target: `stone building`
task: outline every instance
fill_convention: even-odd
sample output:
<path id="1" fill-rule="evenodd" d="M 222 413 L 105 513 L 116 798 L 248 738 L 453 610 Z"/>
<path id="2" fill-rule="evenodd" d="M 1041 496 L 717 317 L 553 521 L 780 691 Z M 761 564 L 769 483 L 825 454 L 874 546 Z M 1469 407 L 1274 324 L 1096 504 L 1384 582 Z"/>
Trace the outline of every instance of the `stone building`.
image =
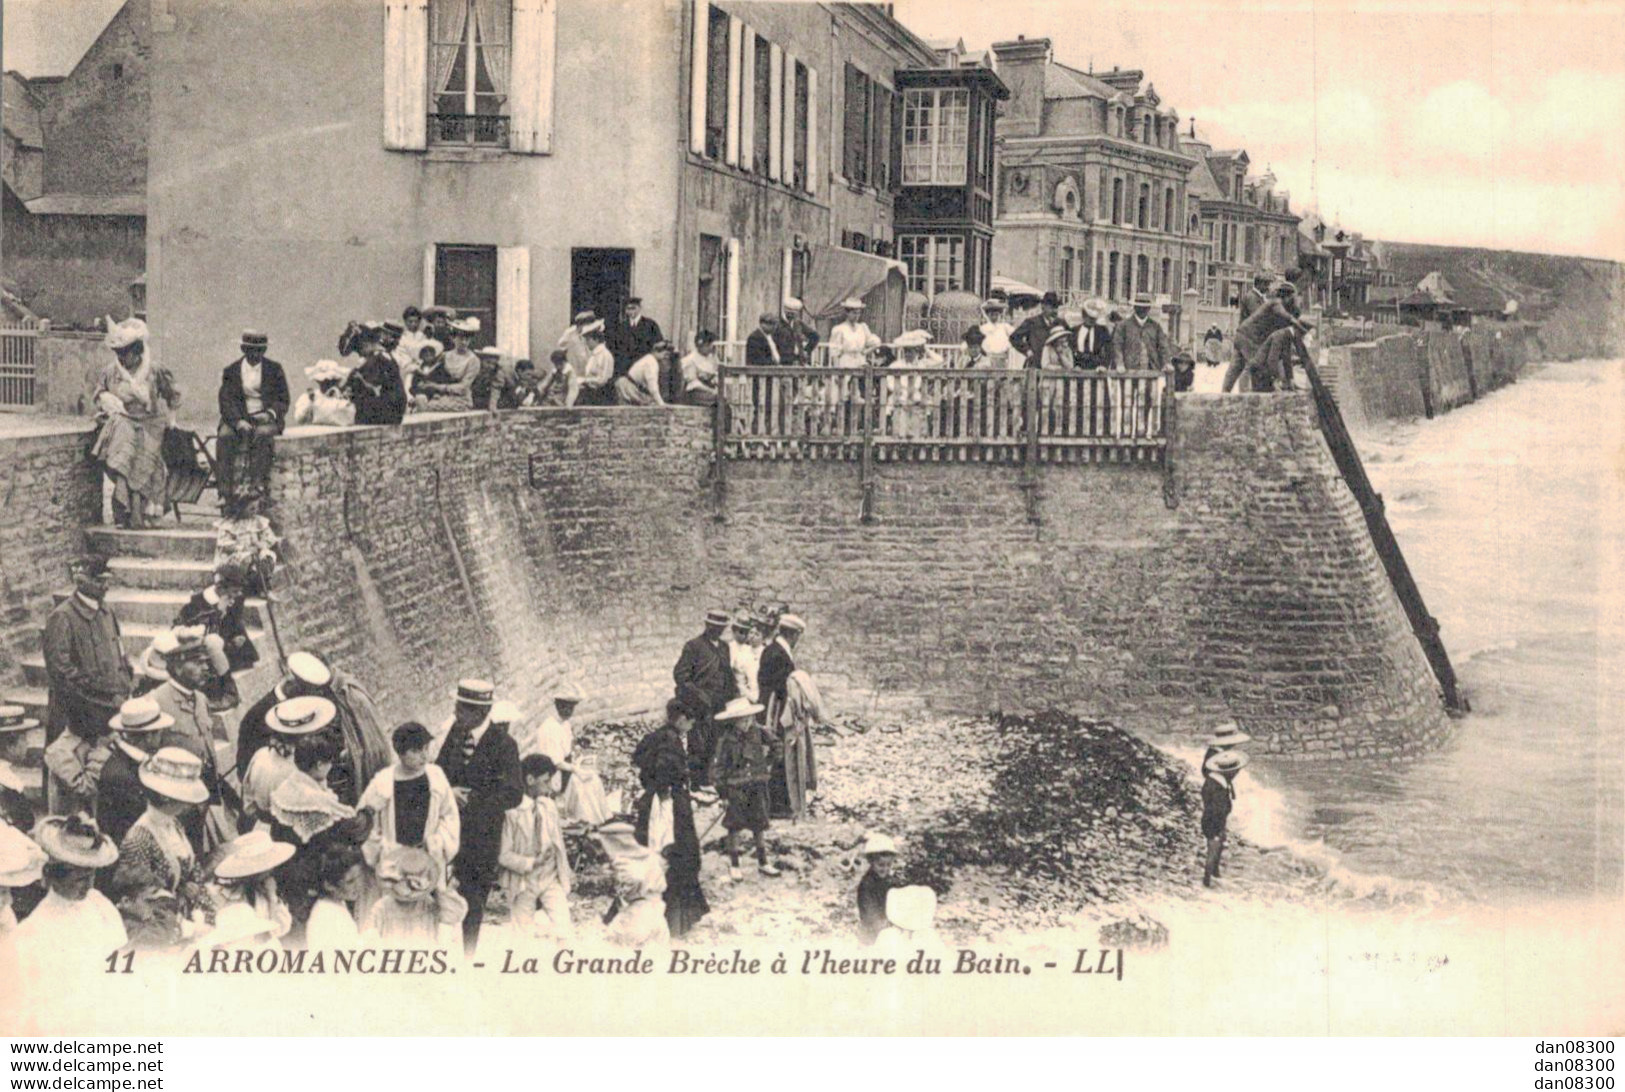
<path id="1" fill-rule="evenodd" d="M 1201 286 L 1203 304 L 1211 307 L 1232 308 L 1258 271 L 1277 278 L 1294 273 L 1299 261 L 1298 215 L 1292 212 L 1289 192 L 1275 189 L 1277 181 L 1272 172 L 1250 177 L 1250 156 L 1242 149 L 1215 149 L 1197 133 L 1193 122 L 1182 144 L 1199 162 L 1192 167 L 1190 190 L 1197 196 L 1201 236 L 1207 245 L 1206 275 Z"/>
<path id="2" fill-rule="evenodd" d="M 300 366 L 329 354 L 346 319 L 394 316 L 406 303 L 441 302 L 482 318 L 482 339 L 515 356 L 544 356 L 574 311 L 587 307 L 618 317 L 628 295 L 683 343 L 701 326 L 738 338 L 791 293 L 820 310 L 834 291 L 871 290 L 879 320 L 901 310 L 902 274 L 887 252 L 893 240 L 893 140 L 898 68 L 935 65 L 935 53 L 879 5 L 630 0 L 368 0 L 312 5 L 239 4 L 224 0 L 169 0 L 155 27 L 148 300 L 158 346 L 192 383 L 212 385 L 244 325 L 266 328 L 276 357 Z M 255 64 L 240 63 L 242 41 L 255 42 Z"/>
<path id="3" fill-rule="evenodd" d="M 0 164 L 4 185 L 0 230 L 7 280 L 32 311 L 59 325 L 88 325 L 109 313 L 122 318 L 130 310 L 130 285 L 144 270 L 150 55 L 148 0 L 127 0 L 67 72 L 38 74 L 5 73 L 3 92 L 4 144 Z"/>
<path id="4" fill-rule="evenodd" d="M 1189 281 L 1203 274 L 1197 204 L 1188 187 L 1195 159 L 1181 144 L 1178 112 L 1165 105 L 1139 69 L 1086 72 L 1054 61 L 1050 39 L 1018 39 L 994 44 L 998 72 L 1012 92 L 999 123 L 999 193 L 993 266 L 997 274 L 1076 297 L 1096 295 L 1122 304 L 1141 291 L 1178 301 Z"/>

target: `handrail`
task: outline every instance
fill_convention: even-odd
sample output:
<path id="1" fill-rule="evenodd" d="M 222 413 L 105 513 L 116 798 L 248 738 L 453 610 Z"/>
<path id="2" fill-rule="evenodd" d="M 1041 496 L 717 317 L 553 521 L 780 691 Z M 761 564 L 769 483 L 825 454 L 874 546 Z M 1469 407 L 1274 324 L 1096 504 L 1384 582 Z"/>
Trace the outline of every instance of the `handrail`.
<path id="1" fill-rule="evenodd" d="M 1386 517 L 1382 498 L 1373 488 L 1335 400 L 1321 378 L 1300 334 L 1293 334 L 1318 412 L 1318 422 L 1338 469 L 1359 504 L 1379 556 L 1416 637 L 1442 689 L 1446 709 L 1453 713 L 1468 713 L 1471 706 L 1459 690 L 1457 678 L 1441 638 L 1439 623 L 1429 612 Z"/>

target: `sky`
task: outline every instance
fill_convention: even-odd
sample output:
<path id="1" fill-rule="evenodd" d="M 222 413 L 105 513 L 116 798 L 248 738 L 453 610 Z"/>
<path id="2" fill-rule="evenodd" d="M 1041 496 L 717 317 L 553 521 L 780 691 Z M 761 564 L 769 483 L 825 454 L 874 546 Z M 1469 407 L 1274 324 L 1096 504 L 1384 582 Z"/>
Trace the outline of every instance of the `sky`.
<path id="1" fill-rule="evenodd" d="M 3 67 L 30 77 L 65 75 L 104 28 L 125 0 L 0 0 L 0 12 L 3 16 Z"/>
<path id="2" fill-rule="evenodd" d="M 896 5 L 897 18 L 926 38 L 963 38 L 971 50 L 1023 35 L 1051 38 L 1056 60 L 1085 69 L 1142 68 L 1164 102 L 1219 148 L 1245 147 L 1256 173 L 1271 168 L 1298 209 L 1313 201 L 1322 214 L 1371 237 L 1625 259 L 1625 2 L 1549 3 L 1272 3 L 1246 6 L 1152 1 L 1127 9 L 1056 0 L 904 0 Z"/>

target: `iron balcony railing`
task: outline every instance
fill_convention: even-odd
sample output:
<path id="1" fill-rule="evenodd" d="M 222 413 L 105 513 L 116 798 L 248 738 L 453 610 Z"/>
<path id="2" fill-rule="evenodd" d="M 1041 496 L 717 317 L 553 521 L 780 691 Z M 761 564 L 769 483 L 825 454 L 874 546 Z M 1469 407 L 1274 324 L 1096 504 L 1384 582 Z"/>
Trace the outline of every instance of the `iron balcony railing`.
<path id="1" fill-rule="evenodd" d="M 430 139 L 437 144 L 463 144 L 481 146 L 506 147 L 509 142 L 509 131 L 510 119 L 507 115 L 483 114 L 474 115 L 433 113 L 428 115 Z"/>

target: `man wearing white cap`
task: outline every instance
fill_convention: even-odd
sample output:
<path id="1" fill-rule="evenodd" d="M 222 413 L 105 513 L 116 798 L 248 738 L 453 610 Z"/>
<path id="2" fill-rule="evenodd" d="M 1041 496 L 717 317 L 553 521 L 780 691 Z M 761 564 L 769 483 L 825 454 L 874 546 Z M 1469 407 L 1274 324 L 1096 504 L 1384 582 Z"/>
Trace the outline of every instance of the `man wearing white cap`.
<path id="1" fill-rule="evenodd" d="M 103 768 L 97 789 L 96 812 L 101 829 L 117 842 L 122 843 L 125 835 L 145 809 L 145 797 L 139 776 L 140 767 L 153 753 L 161 748 L 164 731 L 174 725 L 173 718 L 164 713 L 150 695 L 127 700 L 111 722 L 114 742 L 113 750 Z"/>
<path id="2" fill-rule="evenodd" d="M 805 321 L 803 303 L 798 299 L 791 297 L 785 299 L 783 305 L 783 316 L 774 334 L 784 365 L 808 366 L 814 363 L 814 352 L 819 342 L 817 330 Z"/>
<path id="3" fill-rule="evenodd" d="M 489 892 L 498 877 L 502 827 L 506 811 L 518 805 L 525 794 L 518 750 L 505 725 L 493 722 L 494 688 L 489 681 L 465 678 L 458 684 L 453 722 L 436 757 L 460 805 L 461 849 L 452 863 L 460 894 L 468 901 L 468 912 L 463 921 L 464 948 L 471 956 L 476 948 Z"/>
<path id="4" fill-rule="evenodd" d="M 865 306 L 862 300 L 852 296 L 843 302 L 844 320 L 832 329 L 828 344 L 832 365 L 840 367 L 862 367 L 866 362 L 868 352 L 880 346 L 881 340 L 863 321 Z"/>
<path id="5" fill-rule="evenodd" d="M 572 715 L 582 696 L 580 690 L 572 684 L 567 683 L 560 686 L 553 695 L 555 714 L 548 716 L 538 728 L 534 745 L 522 750 L 521 757 L 534 753 L 548 756 L 560 772 L 562 786 L 558 806 L 564 822 L 584 822 L 594 826 L 606 820 L 610 814 L 599 774 L 593 766 L 579 762 L 574 751 Z"/>

